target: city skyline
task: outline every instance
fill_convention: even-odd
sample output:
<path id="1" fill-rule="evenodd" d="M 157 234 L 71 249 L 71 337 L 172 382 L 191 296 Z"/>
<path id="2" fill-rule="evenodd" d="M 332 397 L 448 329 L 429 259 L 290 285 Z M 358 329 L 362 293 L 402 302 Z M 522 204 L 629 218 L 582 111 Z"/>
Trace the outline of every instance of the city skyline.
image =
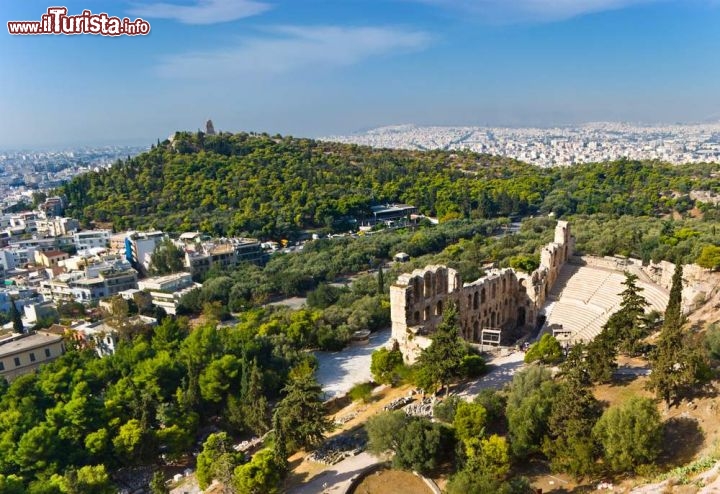
<path id="1" fill-rule="evenodd" d="M 0 59 L 5 76 L 0 83 L 0 149 L 33 149 L 89 144 L 149 144 L 178 130 L 198 130 L 211 117 L 219 130 L 268 132 L 310 137 L 347 134 L 373 128 L 409 123 L 426 126 L 554 127 L 600 121 L 643 123 L 691 123 L 720 121 L 720 96 L 712 85 L 720 71 L 711 61 L 720 44 L 716 26 L 720 16 L 720 4 L 712 0 L 532 0 L 375 0 L 344 2 L 313 0 L 307 2 L 206 0 L 167 2 L 116 2 L 111 8 L 96 0 L 65 2 L 70 15 L 86 10 L 148 20 L 153 28 L 148 36 L 109 38 L 89 35 L 69 36 L 0 36 Z M 12 1 L 4 9 L 3 21 L 39 20 L 50 4 Z"/>

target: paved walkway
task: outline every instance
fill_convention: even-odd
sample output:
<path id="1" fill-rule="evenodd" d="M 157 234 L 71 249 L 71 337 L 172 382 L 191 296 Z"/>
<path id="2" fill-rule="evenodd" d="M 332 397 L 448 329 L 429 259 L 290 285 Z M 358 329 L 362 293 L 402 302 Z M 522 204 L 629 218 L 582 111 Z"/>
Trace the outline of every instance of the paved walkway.
<path id="1" fill-rule="evenodd" d="M 353 457 L 350 457 L 330 467 L 326 470 L 307 483 L 290 490 L 288 494 L 342 494 L 346 493 L 355 478 L 369 467 L 381 462 L 381 460 L 367 452 L 363 452 Z"/>
<path id="2" fill-rule="evenodd" d="M 488 373 L 477 380 L 464 385 L 462 389 L 458 391 L 458 395 L 468 401 L 472 400 L 479 392 L 485 389 L 500 389 L 511 382 L 515 373 L 519 371 L 524 365 L 525 352 L 519 351 L 515 351 L 509 355 L 493 358 L 487 362 L 488 369 Z"/>

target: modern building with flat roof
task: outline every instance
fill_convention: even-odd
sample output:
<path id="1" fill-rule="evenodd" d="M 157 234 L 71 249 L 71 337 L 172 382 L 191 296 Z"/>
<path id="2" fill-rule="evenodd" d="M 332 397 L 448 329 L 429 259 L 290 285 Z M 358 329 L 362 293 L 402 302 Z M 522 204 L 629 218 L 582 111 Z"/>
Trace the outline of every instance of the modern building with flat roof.
<path id="1" fill-rule="evenodd" d="M 194 289 L 202 286 L 201 284 L 192 282 L 192 277 L 190 273 L 183 272 L 168 275 L 149 278 L 144 280 L 138 281 L 138 289 L 150 291 L 151 301 L 153 305 L 163 308 L 167 314 L 175 315 L 181 298 Z"/>

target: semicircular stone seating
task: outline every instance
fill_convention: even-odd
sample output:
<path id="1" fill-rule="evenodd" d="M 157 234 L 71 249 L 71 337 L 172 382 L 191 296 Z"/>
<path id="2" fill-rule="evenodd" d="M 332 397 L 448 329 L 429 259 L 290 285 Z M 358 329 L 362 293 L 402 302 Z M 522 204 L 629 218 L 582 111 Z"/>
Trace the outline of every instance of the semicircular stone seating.
<path id="1" fill-rule="evenodd" d="M 626 279 L 623 273 L 602 268 L 567 264 L 562 269 L 548 299 L 553 302 L 547 306 L 546 314 L 547 318 L 546 327 L 561 327 L 570 333 L 569 341 L 573 342 L 590 341 L 598 334 L 612 313 L 619 309 L 621 298 L 620 294 L 625 288 L 621 283 Z M 648 302 L 647 311 L 656 310 L 663 313 L 669 297 L 665 290 L 651 283 L 638 280 L 637 285 L 643 289 L 642 294 Z"/>

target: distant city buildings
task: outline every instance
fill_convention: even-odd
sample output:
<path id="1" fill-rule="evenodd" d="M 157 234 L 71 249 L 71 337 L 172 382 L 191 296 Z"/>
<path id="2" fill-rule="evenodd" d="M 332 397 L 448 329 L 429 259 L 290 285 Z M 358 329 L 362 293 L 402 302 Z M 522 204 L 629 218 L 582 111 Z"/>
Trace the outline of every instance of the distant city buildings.
<path id="1" fill-rule="evenodd" d="M 450 127 L 425 127 L 410 125 L 383 127 L 356 135 L 327 137 L 326 140 L 372 146 L 378 148 L 464 150 L 513 158 L 532 164 L 545 167 L 614 160 L 624 157 L 631 159 L 658 160 L 675 164 L 705 162 L 720 162 L 720 123 L 681 125 L 638 126 L 622 123 L 590 123 L 585 125 L 549 128 Z"/>
<path id="2" fill-rule="evenodd" d="M 100 146 L 96 147 L 82 147 L 60 151 L 32 151 L 28 150 L 0 151 L 0 210 L 21 202 L 31 203 L 33 192 L 46 191 L 59 186 L 79 174 L 108 167 L 118 160 L 133 156 L 147 149 L 145 146 Z M 60 216 L 64 206 L 62 197 L 50 197 L 37 207 L 50 217 Z"/>

